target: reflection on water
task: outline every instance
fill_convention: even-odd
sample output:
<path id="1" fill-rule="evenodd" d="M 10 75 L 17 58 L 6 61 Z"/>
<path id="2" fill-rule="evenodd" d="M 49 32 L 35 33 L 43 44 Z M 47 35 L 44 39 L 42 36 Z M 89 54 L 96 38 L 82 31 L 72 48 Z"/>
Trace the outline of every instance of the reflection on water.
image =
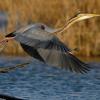
<path id="1" fill-rule="evenodd" d="M 42 63 L 37 62 L 37 61 L 30 58 L 21 57 L 9 58 L 2 57 L 1 59 L 0 57 L 0 65 L 3 66 L 7 66 L 25 62 L 32 61 L 32 63 L 25 68 L 21 69 L 18 69 L 9 73 L 4 74 L 0 74 L 0 93 L 2 94 L 6 94 L 22 98 L 26 100 L 100 100 L 100 64 L 99 62 L 95 63 L 91 62 L 90 64 L 92 68 L 90 72 L 86 74 L 82 75 L 69 72 L 65 70 L 59 69 L 61 68 L 49 67 L 49 66 Z"/>

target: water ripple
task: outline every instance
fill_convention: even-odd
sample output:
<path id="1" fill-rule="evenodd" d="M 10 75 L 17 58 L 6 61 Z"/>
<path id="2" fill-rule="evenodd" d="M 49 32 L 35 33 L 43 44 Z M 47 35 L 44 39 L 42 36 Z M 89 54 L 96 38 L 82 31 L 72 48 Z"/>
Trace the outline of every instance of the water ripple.
<path id="1" fill-rule="evenodd" d="M 15 57 L 17 58 L 0 58 L 0 64 L 1 66 L 12 65 L 32 60 L 32 63 L 25 68 L 16 70 L 9 73 L 4 74 L 0 74 L 0 93 L 2 94 L 6 94 L 22 98 L 26 100 L 100 100 L 100 63 L 95 63 L 97 64 L 92 63 L 91 66 L 95 66 L 96 64 L 96 67 L 91 70 L 88 74 L 80 75 L 75 74 L 65 70 L 63 70 L 59 68 L 51 67 L 42 63 L 40 63 L 35 60 L 33 60 L 29 58 Z"/>

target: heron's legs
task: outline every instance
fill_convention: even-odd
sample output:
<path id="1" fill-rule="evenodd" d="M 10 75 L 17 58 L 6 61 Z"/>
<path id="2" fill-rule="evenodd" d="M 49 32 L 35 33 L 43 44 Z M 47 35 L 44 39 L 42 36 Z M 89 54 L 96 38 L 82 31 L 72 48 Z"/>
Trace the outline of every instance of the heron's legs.
<path id="1" fill-rule="evenodd" d="M 5 44 L 3 43 L 10 41 L 8 40 L 13 40 L 15 38 L 13 37 L 8 37 L 0 41 L 0 44 Z"/>
<path id="2" fill-rule="evenodd" d="M 3 45 L 3 47 L 0 47 L 0 53 L 4 50 L 6 46 L 8 41 L 11 40 L 15 39 L 13 38 L 15 37 L 9 37 L 11 38 L 6 38 L 0 41 L 0 45 Z"/>
<path id="3" fill-rule="evenodd" d="M 2 45 L 4 46 L 0 47 L 0 53 L 6 48 L 7 42 L 4 42 Z"/>
<path id="4" fill-rule="evenodd" d="M 0 67 L 0 73 L 7 73 L 11 71 L 16 70 L 18 68 L 24 68 L 26 64 L 27 65 L 31 63 L 24 63 L 22 64 L 18 64 L 15 66 L 11 67 L 10 66 L 8 67 L 7 67 L 3 68 L 5 67 Z"/>
<path id="5" fill-rule="evenodd" d="M 4 67 L 6 68 L 2 67 L 0 69 L 0 73 L 5 73 L 9 72 L 13 70 L 17 70 L 15 69 L 20 68 L 26 67 L 24 66 L 29 64 L 31 63 L 24 63 L 22 64 L 17 64 L 16 66 L 10 67 L 11 66 L 7 67 Z M 14 37 L 9 37 L 8 39 L 8 37 L 0 41 L 0 44 L 4 46 L 1 48 L 0 47 L 0 52 L 4 49 L 7 44 L 7 42 L 14 39 Z"/>

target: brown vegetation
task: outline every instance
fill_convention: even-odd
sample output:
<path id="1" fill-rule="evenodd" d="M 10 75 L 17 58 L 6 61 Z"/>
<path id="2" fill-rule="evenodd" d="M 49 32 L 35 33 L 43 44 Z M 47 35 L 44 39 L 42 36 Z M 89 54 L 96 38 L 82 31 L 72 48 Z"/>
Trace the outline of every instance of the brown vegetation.
<path id="1" fill-rule="evenodd" d="M 42 22 L 48 25 L 56 28 L 62 26 L 65 22 L 67 20 L 79 11 L 87 13 L 95 13 L 100 14 L 100 8 L 99 10 L 100 4 L 100 0 L 4 0 L 0 0 L 0 10 L 6 12 L 8 12 L 7 13 L 9 17 L 9 21 L 8 25 L 7 30 L 8 33 L 13 31 L 17 28 L 25 25 L 30 23 L 41 22 Z M 59 38 L 65 43 L 66 43 L 72 48 L 78 47 L 80 49 L 78 53 L 77 54 L 84 56 L 99 56 L 100 54 L 100 18 L 96 18 L 85 21 L 84 21 L 77 23 L 74 25 L 62 35 L 59 35 Z M 10 42 L 8 46 L 5 50 L 5 53 L 8 54 L 23 54 L 23 51 L 19 45 L 19 44 L 14 41 L 12 45 L 12 42 Z"/>

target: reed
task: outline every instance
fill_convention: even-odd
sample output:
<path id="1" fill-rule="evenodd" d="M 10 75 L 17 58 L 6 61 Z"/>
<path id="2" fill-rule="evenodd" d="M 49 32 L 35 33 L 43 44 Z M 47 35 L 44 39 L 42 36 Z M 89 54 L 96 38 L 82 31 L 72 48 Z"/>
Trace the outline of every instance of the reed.
<path id="1" fill-rule="evenodd" d="M 8 20 L 7 33 L 11 32 L 22 26 L 29 24 L 29 23 L 42 22 L 52 27 L 56 27 L 55 28 L 62 26 L 65 22 L 67 20 L 79 11 L 87 13 L 95 13 L 100 14 L 100 0 L 59 0 L 4 0 L 0 0 L 0 10 L 6 12 L 8 15 Z M 80 49 L 77 54 L 77 51 L 76 53 L 77 55 L 86 56 L 100 56 L 100 18 L 95 18 L 85 21 L 84 21 L 77 23 L 74 25 L 62 35 L 61 34 L 57 36 L 64 42 L 64 43 L 69 45 L 70 48 L 74 48 L 77 47 Z M 7 47 L 4 52 L 6 54 L 18 55 L 23 54 L 21 55 L 25 54 L 20 46 L 17 42 L 14 41 L 9 43 Z M 2 35 L 1 38 L 2 40 Z"/>

